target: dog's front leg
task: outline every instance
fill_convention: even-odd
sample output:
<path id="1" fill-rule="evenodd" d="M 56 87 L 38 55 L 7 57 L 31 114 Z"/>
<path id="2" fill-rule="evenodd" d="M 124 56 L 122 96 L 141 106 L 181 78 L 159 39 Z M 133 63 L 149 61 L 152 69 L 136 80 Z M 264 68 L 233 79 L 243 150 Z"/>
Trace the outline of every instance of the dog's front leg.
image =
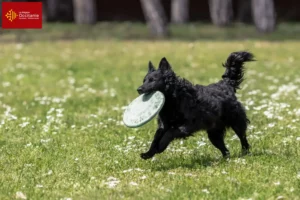
<path id="1" fill-rule="evenodd" d="M 158 128 L 156 132 L 153 140 L 151 144 L 150 148 L 146 153 L 142 153 L 141 156 L 141 158 L 146 159 L 152 158 L 155 154 L 157 150 L 157 145 L 158 147 L 159 142 L 163 136 L 166 131 L 164 128 Z"/>
<path id="2" fill-rule="evenodd" d="M 141 156 L 143 159 L 147 159 L 152 157 L 157 153 L 162 153 L 175 138 L 184 138 L 190 136 L 192 132 L 192 130 L 186 128 L 186 126 L 182 126 L 178 128 L 171 128 L 164 132 L 157 132 L 157 133 L 159 137 L 156 137 L 153 141 L 150 149 L 147 153 L 141 154 Z"/>
<path id="3" fill-rule="evenodd" d="M 190 126 L 181 126 L 178 128 L 173 128 L 168 130 L 163 136 L 159 142 L 157 150 L 156 154 L 157 153 L 162 153 L 174 139 L 179 138 L 185 138 L 189 136 L 190 136 L 193 131 L 191 131 L 193 130 L 186 128 Z"/>

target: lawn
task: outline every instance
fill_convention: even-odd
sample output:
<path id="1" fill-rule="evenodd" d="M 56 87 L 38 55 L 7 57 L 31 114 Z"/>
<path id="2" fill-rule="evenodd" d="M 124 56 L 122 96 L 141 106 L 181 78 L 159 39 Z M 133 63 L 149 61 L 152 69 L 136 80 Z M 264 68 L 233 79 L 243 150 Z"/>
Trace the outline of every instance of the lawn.
<path id="1" fill-rule="evenodd" d="M 155 41 L 147 37 L 143 38 L 140 34 L 147 34 L 147 29 L 141 25 L 130 25 L 130 31 L 126 32 L 126 27 L 116 24 L 109 35 L 103 29 L 107 24 L 98 25 L 89 33 L 72 25 L 53 24 L 45 27 L 44 31 L 30 31 L 26 32 L 14 31 L 2 32 L 0 36 L 1 45 L 0 52 L 0 184 L 0 199 L 13 199 L 17 196 L 29 199 L 212 199 L 300 199 L 300 189 L 300 54 L 299 25 L 282 25 L 276 33 L 268 36 L 259 35 L 250 27 L 219 29 L 206 25 L 195 25 L 191 27 L 173 27 L 175 34 L 171 40 L 161 40 Z M 257 61 L 246 65 L 246 79 L 238 92 L 238 96 L 245 106 L 251 123 L 247 132 L 252 154 L 244 157 L 240 157 L 240 142 L 231 130 L 227 133 L 226 142 L 232 155 L 230 159 L 224 160 L 218 150 L 211 145 L 205 132 L 200 132 L 185 140 L 174 141 L 164 153 L 146 161 L 141 159 L 139 154 L 147 150 L 152 139 L 156 126 L 155 119 L 142 127 L 133 129 L 123 126 L 122 115 L 125 107 L 137 96 L 136 88 L 140 85 L 147 70 L 147 64 L 150 59 L 156 66 L 162 57 L 167 57 L 178 75 L 198 84 L 208 84 L 220 79 L 224 71 L 222 64 L 231 52 L 245 49 L 249 50 L 255 54 Z"/>

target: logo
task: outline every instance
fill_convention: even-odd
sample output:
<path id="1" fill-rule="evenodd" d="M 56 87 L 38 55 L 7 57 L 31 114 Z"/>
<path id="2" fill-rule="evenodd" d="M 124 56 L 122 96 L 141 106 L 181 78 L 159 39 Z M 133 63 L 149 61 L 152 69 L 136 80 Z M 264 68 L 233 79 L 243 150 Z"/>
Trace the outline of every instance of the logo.
<path id="1" fill-rule="evenodd" d="M 8 12 L 7 12 L 5 16 L 6 16 L 8 20 L 12 22 L 14 19 L 17 19 L 15 18 L 19 15 L 15 14 L 17 13 L 12 10 L 12 9 Z"/>
<path id="2" fill-rule="evenodd" d="M 42 27 L 42 2 L 2 2 L 2 28 L 5 29 L 41 29 Z"/>

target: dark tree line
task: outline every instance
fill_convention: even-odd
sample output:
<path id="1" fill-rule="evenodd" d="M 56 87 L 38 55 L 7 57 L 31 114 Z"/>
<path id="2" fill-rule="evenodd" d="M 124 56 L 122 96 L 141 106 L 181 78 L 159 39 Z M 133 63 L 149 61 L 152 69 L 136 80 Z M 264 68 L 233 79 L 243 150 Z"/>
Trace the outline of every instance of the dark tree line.
<path id="1" fill-rule="evenodd" d="M 276 24 L 276 16 L 274 4 L 273 0 L 239 0 L 238 18 L 241 22 L 248 23 L 254 22 L 256 29 L 260 32 L 271 32 L 275 30 Z M 162 35 L 167 36 L 169 33 L 167 26 L 167 23 L 165 23 L 165 16 L 162 5 L 160 0 L 141 0 L 141 4 L 143 5 L 144 14 L 151 31 L 155 36 L 161 37 Z M 213 24 L 221 27 L 225 26 L 229 26 L 233 21 L 233 5 L 232 0 L 209 0 L 209 6 L 211 19 Z M 171 23 L 184 23 L 188 21 L 189 14 L 188 5 L 190 0 L 172 0 L 171 9 Z"/>
<path id="2" fill-rule="evenodd" d="M 257 31 L 265 33 L 274 31 L 276 26 L 276 15 L 274 5 L 274 0 L 239 0 L 237 17 L 240 22 L 247 23 L 254 23 L 256 27 Z M 46 2 L 46 10 L 45 10 L 47 21 L 54 21 L 58 14 L 58 10 L 72 10 L 73 19 L 78 24 L 93 24 L 97 22 L 96 0 L 45 0 Z M 140 0 L 141 6 L 148 26 L 152 34 L 157 37 L 167 37 L 170 33 L 168 26 L 168 22 L 166 13 L 162 4 L 162 0 Z M 214 25 L 222 27 L 231 25 L 233 22 L 233 0 L 208 0 L 211 20 Z M 171 23 L 178 24 L 189 22 L 189 0 L 171 0 Z M 65 11 L 60 13 L 66 13 Z"/>

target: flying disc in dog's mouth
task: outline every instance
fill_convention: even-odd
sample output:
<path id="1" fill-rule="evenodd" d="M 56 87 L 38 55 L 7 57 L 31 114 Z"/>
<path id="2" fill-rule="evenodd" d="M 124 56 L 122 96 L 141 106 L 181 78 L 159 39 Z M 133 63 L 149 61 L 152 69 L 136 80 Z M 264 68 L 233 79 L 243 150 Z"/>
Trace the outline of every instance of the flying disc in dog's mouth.
<path id="1" fill-rule="evenodd" d="M 157 115 L 163 106 L 165 101 L 165 97 L 164 96 L 161 92 L 157 91 L 149 93 L 145 94 L 145 93 L 139 96 L 130 103 L 126 109 L 123 115 L 123 121 L 125 125 L 132 128 L 141 126 L 147 123 L 148 122 Z"/>

